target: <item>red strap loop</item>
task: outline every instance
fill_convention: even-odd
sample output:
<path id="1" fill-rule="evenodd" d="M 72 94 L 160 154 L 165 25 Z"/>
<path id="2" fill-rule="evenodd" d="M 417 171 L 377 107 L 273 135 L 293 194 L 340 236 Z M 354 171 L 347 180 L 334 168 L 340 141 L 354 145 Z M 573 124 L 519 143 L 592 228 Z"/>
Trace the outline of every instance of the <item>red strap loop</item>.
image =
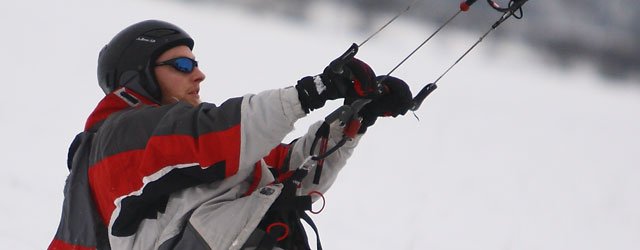
<path id="1" fill-rule="evenodd" d="M 274 222 L 276 223 L 272 223 L 266 228 L 266 232 L 269 234 L 273 227 L 281 227 L 285 230 L 284 231 L 283 235 L 279 237 L 275 240 L 280 241 L 281 241 L 285 239 L 288 235 L 289 233 L 289 229 L 288 225 L 282 222 Z"/>
<path id="2" fill-rule="evenodd" d="M 313 214 L 318 214 L 322 212 L 325 207 L 326 203 L 326 200 L 322 193 L 318 191 L 312 191 L 307 195 L 311 196 L 315 194 L 316 195 L 320 196 L 320 197 L 322 201 L 322 205 L 319 211 L 313 211 L 313 209 L 312 209 L 309 211 Z"/>

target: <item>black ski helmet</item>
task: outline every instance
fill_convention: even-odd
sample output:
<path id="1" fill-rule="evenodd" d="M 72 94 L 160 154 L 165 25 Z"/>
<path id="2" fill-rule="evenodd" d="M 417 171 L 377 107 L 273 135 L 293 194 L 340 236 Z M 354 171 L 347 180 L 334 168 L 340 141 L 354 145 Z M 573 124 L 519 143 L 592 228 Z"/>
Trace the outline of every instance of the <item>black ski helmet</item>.
<path id="1" fill-rule="evenodd" d="M 147 20 L 131 25 L 120 32 L 99 52 L 97 73 L 99 85 L 106 95 L 120 87 L 125 86 L 159 104 L 161 99 L 161 92 L 153 71 L 155 60 L 164 52 L 178 45 L 186 45 L 192 50 L 195 42 L 184 30 L 170 23 L 157 20 Z"/>

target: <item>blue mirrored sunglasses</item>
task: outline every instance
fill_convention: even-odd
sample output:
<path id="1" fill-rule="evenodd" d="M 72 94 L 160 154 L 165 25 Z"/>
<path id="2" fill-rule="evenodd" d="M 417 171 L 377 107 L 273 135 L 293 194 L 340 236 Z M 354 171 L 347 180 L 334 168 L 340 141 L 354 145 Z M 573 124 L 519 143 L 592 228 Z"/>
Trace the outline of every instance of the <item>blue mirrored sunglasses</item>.
<path id="1" fill-rule="evenodd" d="M 198 62 L 190 58 L 186 57 L 177 57 L 179 58 L 175 58 L 165 61 L 156 64 L 156 66 L 162 66 L 167 65 L 171 66 L 177 70 L 181 72 L 187 73 L 191 73 L 194 69 L 194 68 L 198 67 Z"/>

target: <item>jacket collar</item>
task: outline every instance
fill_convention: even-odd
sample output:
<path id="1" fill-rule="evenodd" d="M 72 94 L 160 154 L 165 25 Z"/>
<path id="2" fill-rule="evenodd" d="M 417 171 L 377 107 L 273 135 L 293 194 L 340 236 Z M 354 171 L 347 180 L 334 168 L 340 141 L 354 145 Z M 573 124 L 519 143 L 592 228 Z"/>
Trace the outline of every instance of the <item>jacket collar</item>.
<path id="1" fill-rule="evenodd" d="M 97 130 L 100 124 L 110 116 L 111 114 L 130 108 L 140 107 L 142 105 L 158 106 L 158 104 L 129 89 L 122 87 L 110 93 L 103 98 L 88 118 L 85 125 L 84 131 Z"/>

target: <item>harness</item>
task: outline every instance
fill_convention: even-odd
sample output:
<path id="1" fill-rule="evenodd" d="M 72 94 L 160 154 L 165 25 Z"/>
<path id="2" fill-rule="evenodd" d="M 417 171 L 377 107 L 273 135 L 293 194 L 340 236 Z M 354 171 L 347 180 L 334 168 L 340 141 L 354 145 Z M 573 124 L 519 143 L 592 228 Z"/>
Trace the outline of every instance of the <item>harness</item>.
<path id="1" fill-rule="evenodd" d="M 307 194 L 300 194 L 299 188 L 303 179 L 307 177 L 311 169 L 315 168 L 313 180 L 313 184 L 319 184 L 321 176 L 324 159 L 335 152 L 349 140 L 354 139 L 360 126 L 360 119 L 357 115 L 359 110 L 371 100 L 361 99 L 355 101 L 350 105 L 343 105 L 327 116 L 317 131 L 308 156 L 297 169 L 280 174 L 275 170 L 271 170 L 276 179 L 275 183 L 280 183 L 284 185 L 282 192 L 269 209 L 256 229 L 245 245 L 245 247 L 255 247 L 259 250 L 269 250 L 277 247 L 290 250 L 311 249 L 308 240 L 302 221 L 306 222 L 314 231 L 317 240 L 316 249 L 321 250 L 322 247 L 317 227 L 307 212 L 308 211 L 314 214 L 320 213 L 324 207 L 324 198 L 320 192 L 314 191 Z M 337 122 L 345 126 L 341 140 L 332 147 L 328 149 L 328 142 L 330 130 L 330 124 Z M 322 208 L 316 212 L 312 210 L 313 195 L 319 196 L 323 201 Z M 291 152 L 290 150 L 285 160 L 284 166 L 288 166 Z"/>

